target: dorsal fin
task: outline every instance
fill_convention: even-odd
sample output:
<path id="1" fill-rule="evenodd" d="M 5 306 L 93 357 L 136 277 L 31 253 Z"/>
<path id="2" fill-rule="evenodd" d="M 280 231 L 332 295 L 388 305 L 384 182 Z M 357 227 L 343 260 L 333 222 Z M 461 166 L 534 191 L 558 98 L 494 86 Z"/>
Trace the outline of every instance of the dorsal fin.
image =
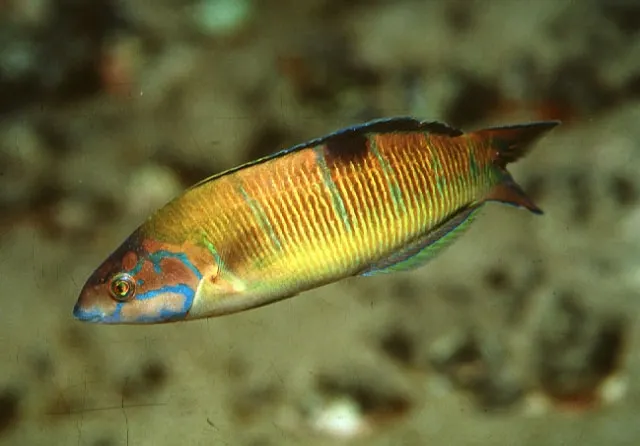
<path id="1" fill-rule="evenodd" d="M 383 133 L 406 132 L 422 131 L 450 136 L 459 136 L 463 134 L 461 130 L 448 126 L 450 125 L 435 121 L 422 121 L 412 117 L 406 116 L 400 116 L 401 117 L 381 118 L 372 120 L 367 122 L 342 129 L 320 138 L 310 141 L 316 143 L 312 145 L 322 144 L 329 139 L 340 138 L 341 136 L 353 133 L 365 134 L 370 133 Z"/>
<path id="2" fill-rule="evenodd" d="M 211 181 L 249 167 L 263 163 L 286 155 L 290 153 L 324 144 L 332 143 L 334 145 L 339 145 L 348 140 L 371 133 L 384 133 L 421 131 L 454 137 L 464 134 L 461 130 L 451 127 L 446 124 L 434 121 L 428 122 L 406 116 L 376 119 L 363 123 L 341 129 L 324 136 L 309 140 L 255 160 L 240 165 L 206 178 L 191 186 L 189 190 L 199 187 Z"/>

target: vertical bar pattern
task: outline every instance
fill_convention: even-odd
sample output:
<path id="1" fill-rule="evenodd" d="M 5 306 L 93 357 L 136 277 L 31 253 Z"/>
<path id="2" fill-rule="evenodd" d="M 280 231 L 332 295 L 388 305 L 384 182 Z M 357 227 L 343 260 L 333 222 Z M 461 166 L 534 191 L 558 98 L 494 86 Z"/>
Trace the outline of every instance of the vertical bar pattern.
<path id="1" fill-rule="evenodd" d="M 230 270 L 267 277 L 271 280 L 304 280 L 345 271 L 353 271 L 387 255 L 436 226 L 459 208 L 477 199 L 490 183 L 488 176 L 490 157 L 489 150 L 481 150 L 480 142 L 471 140 L 465 136 L 453 138 L 448 136 L 418 132 L 394 132 L 381 134 L 356 135 L 302 149 L 220 178 L 209 185 L 194 190 L 195 200 L 183 206 L 192 206 L 191 212 L 207 218 L 199 218 L 199 228 Z"/>
<path id="2" fill-rule="evenodd" d="M 333 180 L 331 171 L 330 171 L 325 158 L 324 146 L 318 146 L 313 149 L 316 156 L 316 162 L 317 162 L 322 175 L 323 183 L 331 195 L 334 208 L 337 214 L 342 221 L 342 223 L 348 232 L 350 232 L 351 228 L 349 216 L 348 217 L 342 197 L 336 186 L 335 182 Z"/>

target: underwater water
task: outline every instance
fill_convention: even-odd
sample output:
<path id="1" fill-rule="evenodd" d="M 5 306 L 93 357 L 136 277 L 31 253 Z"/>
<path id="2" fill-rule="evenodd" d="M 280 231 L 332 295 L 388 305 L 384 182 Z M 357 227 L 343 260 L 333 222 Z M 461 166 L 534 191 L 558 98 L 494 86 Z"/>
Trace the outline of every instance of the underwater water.
<path id="1" fill-rule="evenodd" d="M 287 1 L 11 0 L 0 3 L 0 422 L 0 445 L 162 446 L 167 445 L 467 445 L 631 445 L 639 442 L 640 302 L 640 3 L 629 1 L 397 1 L 345 2 L 334 0 Z M 509 170 L 544 213 L 541 217 L 507 206 L 487 204 L 466 235 L 426 266 L 406 273 L 350 278 L 268 306 L 217 318 L 141 326 L 91 324 L 75 320 L 72 311 L 83 284 L 101 262 L 152 212 L 201 179 L 284 148 L 369 119 L 402 115 L 443 122 L 468 131 L 488 126 L 557 119 L 563 122 Z"/>

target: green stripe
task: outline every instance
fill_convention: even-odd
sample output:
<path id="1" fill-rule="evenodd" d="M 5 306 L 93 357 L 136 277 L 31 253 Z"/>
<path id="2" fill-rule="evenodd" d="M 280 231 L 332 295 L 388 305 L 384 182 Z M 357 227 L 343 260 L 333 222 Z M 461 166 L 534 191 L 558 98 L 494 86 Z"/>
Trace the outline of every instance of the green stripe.
<path id="1" fill-rule="evenodd" d="M 249 206 L 255 219 L 259 222 L 262 230 L 267 233 L 271 241 L 278 251 L 282 251 L 282 246 L 280 241 L 276 235 L 274 230 L 261 205 L 247 193 L 241 184 L 236 184 L 237 189 L 245 201 Z"/>
<path id="2" fill-rule="evenodd" d="M 469 159 L 470 171 L 474 178 L 479 174 L 479 171 L 476 158 L 473 149 L 469 151 Z"/>
<path id="3" fill-rule="evenodd" d="M 209 239 L 204 231 L 202 231 L 203 242 L 204 244 L 211 253 L 216 263 L 220 269 L 225 269 L 225 267 L 224 262 L 219 253 L 216 249 L 213 244 Z"/>
<path id="4" fill-rule="evenodd" d="M 351 226 L 344 203 L 331 176 L 331 173 L 327 165 L 324 153 L 324 146 L 320 145 L 313 148 L 315 153 L 316 159 L 321 171 L 324 184 L 331 194 L 334 210 L 339 216 L 348 232 L 351 232 Z"/>
<path id="5" fill-rule="evenodd" d="M 446 186 L 446 180 L 443 169 L 438 156 L 436 154 L 432 160 L 432 164 L 434 169 L 434 173 L 436 180 L 436 185 L 437 189 L 441 196 L 444 196 L 444 189 Z"/>
<path id="6" fill-rule="evenodd" d="M 396 215 L 399 215 L 399 211 L 401 208 L 403 212 L 406 212 L 406 208 L 395 172 L 387 160 L 380 153 L 374 140 L 370 145 L 370 149 L 374 156 L 381 166 L 384 174 L 388 189 L 390 190 Z"/>

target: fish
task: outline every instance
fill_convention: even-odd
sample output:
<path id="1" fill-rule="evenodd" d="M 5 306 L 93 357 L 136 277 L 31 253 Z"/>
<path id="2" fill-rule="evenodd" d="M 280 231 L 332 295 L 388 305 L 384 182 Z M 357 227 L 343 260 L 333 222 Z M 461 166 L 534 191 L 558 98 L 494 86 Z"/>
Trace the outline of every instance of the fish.
<path id="1" fill-rule="evenodd" d="M 484 205 L 495 201 L 542 214 L 542 210 L 531 200 L 507 170 L 507 165 L 524 157 L 541 137 L 558 125 L 560 121 L 542 121 L 486 128 L 466 133 L 442 122 L 400 116 L 377 119 L 342 129 L 217 174 L 198 182 L 149 216 L 87 279 L 72 311 L 79 321 L 108 324 L 153 324 L 200 319 L 232 314 L 277 302 L 352 276 L 370 276 L 414 270 L 428 263 L 466 231 Z"/>

